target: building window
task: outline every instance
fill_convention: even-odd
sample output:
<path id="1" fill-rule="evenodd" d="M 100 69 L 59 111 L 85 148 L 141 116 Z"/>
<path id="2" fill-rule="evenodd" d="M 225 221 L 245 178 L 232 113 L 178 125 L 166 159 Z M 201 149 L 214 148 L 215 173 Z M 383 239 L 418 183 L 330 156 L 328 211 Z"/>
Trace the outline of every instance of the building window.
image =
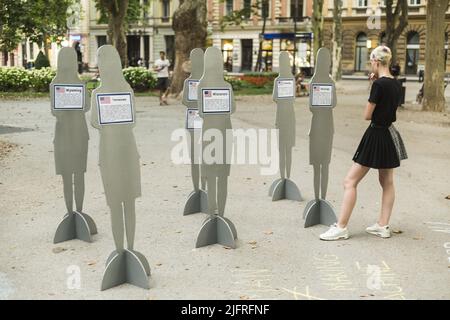
<path id="1" fill-rule="evenodd" d="M 144 21 L 146 24 L 148 20 L 150 15 L 148 14 L 150 13 L 149 10 L 149 0 L 143 0 L 143 15 Z"/>
<path id="2" fill-rule="evenodd" d="M 293 19 L 297 18 L 297 21 L 300 21 L 302 19 L 303 15 L 303 0 L 291 0 L 290 3 L 290 17 Z M 295 10 L 295 9 L 297 5 L 297 10 Z"/>
<path id="3" fill-rule="evenodd" d="M 357 7 L 362 8 L 363 8 L 367 7 L 368 1 L 369 0 L 357 0 Z"/>
<path id="4" fill-rule="evenodd" d="M 261 71 L 272 71 L 272 63 L 273 49 L 273 45 L 272 40 L 265 40 L 262 42 L 261 63 Z"/>
<path id="5" fill-rule="evenodd" d="M 355 71 L 366 71 L 366 67 L 368 59 L 367 39 L 367 35 L 366 34 L 361 32 L 357 35 L 356 40 L 355 64 Z"/>
<path id="6" fill-rule="evenodd" d="M 244 13 L 244 17 L 247 19 L 249 19 L 251 15 L 252 7 L 252 0 L 244 0 L 243 3 L 243 9 L 245 9 Z"/>
<path id="7" fill-rule="evenodd" d="M 234 0 L 226 0 L 225 3 L 225 14 L 227 15 L 231 15 L 233 11 L 234 7 L 233 9 L 233 4 Z"/>
<path id="8" fill-rule="evenodd" d="M 409 5 L 412 6 L 419 6 L 421 4 L 421 0 L 409 0 Z"/>
<path id="9" fill-rule="evenodd" d="M 405 73 L 408 74 L 416 74 L 418 65 L 419 57 L 420 41 L 420 37 L 418 33 L 414 31 L 412 31 L 407 34 L 407 43 L 405 65 Z"/>
<path id="10" fill-rule="evenodd" d="M 251 71 L 252 69 L 253 55 L 253 39 L 242 39 L 241 42 L 241 71 Z"/>
<path id="11" fill-rule="evenodd" d="M 162 22 L 169 22 L 170 18 L 170 0 L 162 0 Z"/>
<path id="12" fill-rule="evenodd" d="M 103 35 L 99 35 L 101 36 L 96 36 L 97 40 L 97 46 L 98 48 L 102 46 L 107 44 L 107 36 Z"/>
<path id="13" fill-rule="evenodd" d="M 222 42 L 222 53 L 223 57 L 224 69 L 229 72 L 233 71 L 232 70 L 233 64 L 233 40 L 231 39 L 223 39 Z"/>
<path id="14" fill-rule="evenodd" d="M 261 17 L 264 18 L 264 17 L 267 18 L 270 16 L 270 0 L 265 0 L 267 1 L 262 1 L 261 6 Z"/>
<path id="15" fill-rule="evenodd" d="M 288 52 L 291 66 L 292 66 L 293 62 L 293 58 L 295 53 L 294 40 L 292 39 L 281 39 L 280 46 L 280 50 Z"/>

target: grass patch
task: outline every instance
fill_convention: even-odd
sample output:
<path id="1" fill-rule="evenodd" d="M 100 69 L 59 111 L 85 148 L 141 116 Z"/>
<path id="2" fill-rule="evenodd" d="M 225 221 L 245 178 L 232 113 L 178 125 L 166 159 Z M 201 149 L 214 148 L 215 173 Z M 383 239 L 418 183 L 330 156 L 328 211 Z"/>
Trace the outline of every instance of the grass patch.
<path id="1" fill-rule="evenodd" d="M 267 95 L 272 94 L 273 89 L 269 87 L 263 87 L 261 88 L 243 88 L 239 90 L 234 91 L 234 94 L 238 96 L 243 95 Z"/>

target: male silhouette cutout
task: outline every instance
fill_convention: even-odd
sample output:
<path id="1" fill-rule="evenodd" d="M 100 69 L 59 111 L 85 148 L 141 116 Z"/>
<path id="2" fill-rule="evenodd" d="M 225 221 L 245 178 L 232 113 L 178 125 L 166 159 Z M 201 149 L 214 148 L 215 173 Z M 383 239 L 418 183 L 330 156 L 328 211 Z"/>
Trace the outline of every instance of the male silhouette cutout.
<path id="1" fill-rule="evenodd" d="M 91 125 L 99 130 L 100 137 L 99 152 L 99 164 L 107 203 L 111 212 L 111 224 L 116 250 L 112 252 L 107 260 L 106 268 L 103 277 L 101 288 L 103 290 L 125 283 L 129 283 L 144 288 L 149 289 L 148 277 L 150 273 L 150 267 L 144 255 L 134 250 L 135 226 L 135 199 L 141 196 L 141 185 L 139 156 L 133 130 L 135 123 L 134 94 L 132 89 L 123 76 L 120 59 L 117 51 L 112 45 L 104 45 L 98 49 L 97 56 L 101 85 L 93 91 L 91 102 L 92 107 L 91 118 Z M 133 121 L 122 123 L 101 124 L 99 118 L 99 93 L 107 97 L 116 94 L 130 94 L 132 106 L 132 117 Z M 124 232 L 126 230 L 127 248 L 124 247 Z"/>
<path id="2" fill-rule="evenodd" d="M 295 78 L 292 76 L 289 55 L 286 51 L 280 53 L 279 60 L 279 76 L 274 80 L 273 95 L 273 101 L 277 103 L 276 120 L 276 127 L 278 131 L 279 161 L 281 179 L 278 179 L 273 182 L 269 190 L 269 196 L 272 196 L 273 201 L 284 199 L 288 199 L 297 201 L 301 201 L 302 199 L 299 189 L 290 178 L 292 158 L 292 149 L 295 145 L 295 126 L 296 122 L 294 109 L 295 93 Z M 278 88 L 279 84 L 284 87 L 292 85 L 292 96 L 289 91 L 279 93 Z M 288 89 L 283 87 L 283 90 Z"/>
<path id="3" fill-rule="evenodd" d="M 201 149 L 201 143 L 199 143 L 201 133 L 201 129 L 187 128 L 189 134 L 190 146 L 191 174 L 194 190 L 190 194 L 186 202 L 183 215 L 187 215 L 199 212 L 203 212 L 207 213 L 207 193 L 204 191 L 206 186 L 206 179 L 203 177 L 200 178 L 200 166 L 198 162 L 198 153 Z M 193 84 L 197 84 L 203 73 L 203 64 L 204 56 L 202 48 L 195 48 L 190 53 L 191 71 L 190 75 L 184 82 L 182 102 L 188 109 L 186 110 L 198 110 L 197 107 L 198 99 L 191 96 L 192 92 L 191 88 Z M 201 180 L 201 190 L 199 186 L 199 180 Z"/>
<path id="4" fill-rule="evenodd" d="M 91 243 L 91 235 L 97 233 L 96 225 L 91 217 L 82 212 L 85 189 L 84 175 L 86 170 L 89 137 L 85 114 L 90 108 L 89 96 L 82 81 L 78 77 L 77 55 L 74 48 L 63 47 L 58 54 L 57 72 L 50 85 L 51 111 L 56 118 L 54 145 L 54 153 L 56 173 L 62 176 L 64 191 L 64 196 L 67 212 L 57 229 L 54 238 L 54 244 L 71 239 L 80 239 Z M 64 104 L 63 108 L 55 106 L 55 86 L 60 90 L 65 91 L 64 87 L 83 92 L 84 101 L 82 103 L 82 109 L 74 109 L 65 104 L 70 103 L 70 99 L 57 104 Z M 75 197 L 76 211 L 73 211 L 73 201 Z"/>
<path id="5" fill-rule="evenodd" d="M 310 164 L 313 165 L 314 173 L 314 187 L 315 199 L 310 201 L 306 206 L 303 215 L 305 219 L 305 227 L 320 224 L 330 225 L 337 221 L 336 215 L 333 208 L 326 198 L 328 182 L 329 164 L 331 160 L 332 145 L 334 132 L 333 115 L 333 109 L 337 104 L 335 85 L 329 74 L 331 62 L 329 49 L 325 48 L 320 48 L 317 53 L 315 72 L 310 82 L 310 98 L 309 102 L 312 115 L 311 127 L 309 132 L 310 144 Z M 326 97 L 318 104 L 320 91 L 323 91 Z"/>
<path id="6" fill-rule="evenodd" d="M 227 195 L 227 191 L 228 177 L 230 173 L 230 169 L 232 141 L 232 137 L 228 136 L 232 127 L 231 123 L 230 114 L 234 113 L 236 107 L 232 88 L 230 84 L 223 79 L 223 58 L 220 50 L 215 47 L 208 47 L 204 55 L 204 71 L 198 86 L 198 107 L 200 116 L 203 118 L 202 135 L 202 152 L 201 175 L 206 178 L 208 195 L 207 197 L 209 217 L 205 220 L 197 236 L 196 247 L 200 247 L 217 243 L 233 248 L 236 246 L 235 241 L 237 237 L 236 228 L 230 220 L 224 217 L 224 213 Z M 203 102 L 203 94 L 211 93 L 215 90 L 224 90 L 229 90 L 230 104 L 230 111 L 223 113 L 209 113 L 205 112 Z M 220 140 L 218 144 L 221 150 L 214 149 L 215 160 L 210 163 L 210 159 L 206 159 L 213 146 Z"/>

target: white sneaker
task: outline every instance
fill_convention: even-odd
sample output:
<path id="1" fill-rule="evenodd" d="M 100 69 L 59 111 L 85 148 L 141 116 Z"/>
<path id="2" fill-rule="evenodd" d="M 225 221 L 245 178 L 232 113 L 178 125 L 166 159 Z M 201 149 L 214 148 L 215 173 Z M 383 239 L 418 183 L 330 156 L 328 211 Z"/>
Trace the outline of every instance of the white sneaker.
<path id="1" fill-rule="evenodd" d="M 337 225 L 337 223 L 334 224 L 329 227 L 329 230 L 324 233 L 320 234 L 320 239 L 323 240 L 331 241 L 333 240 L 348 239 L 349 237 L 348 229 L 346 228 L 342 228 Z"/>
<path id="2" fill-rule="evenodd" d="M 375 224 L 366 228 L 366 232 L 370 234 L 372 234 L 378 236 L 382 238 L 390 238 L 391 236 L 391 232 L 389 226 L 390 225 L 382 226 L 384 227 L 381 226 L 377 223 L 375 223 Z"/>

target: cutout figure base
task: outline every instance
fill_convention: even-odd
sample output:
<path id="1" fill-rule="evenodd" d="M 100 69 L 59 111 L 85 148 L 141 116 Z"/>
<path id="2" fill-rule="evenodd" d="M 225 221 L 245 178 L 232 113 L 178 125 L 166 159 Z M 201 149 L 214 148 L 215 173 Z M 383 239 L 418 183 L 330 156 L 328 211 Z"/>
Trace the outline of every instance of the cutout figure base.
<path id="1" fill-rule="evenodd" d="M 296 201 L 301 201 L 303 200 L 300 192 L 297 186 L 292 180 L 288 179 L 283 179 L 281 178 L 274 181 L 271 186 L 269 190 L 269 195 L 272 197 L 272 201 L 276 201 L 280 200 L 285 199 Z"/>
<path id="2" fill-rule="evenodd" d="M 135 254 L 142 264 L 143 265 L 146 272 L 147 276 L 151 276 L 151 272 L 149 264 L 147 260 L 143 254 L 137 251 L 130 249 L 126 249 L 129 251 Z M 106 267 L 110 262 L 117 254 L 117 250 L 114 250 L 109 256 L 107 259 L 106 263 Z"/>
<path id="3" fill-rule="evenodd" d="M 305 228 L 319 224 L 329 226 L 337 222 L 337 218 L 334 210 L 331 204 L 327 201 L 323 199 L 314 199 L 309 202 L 306 207 L 304 213 L 304 220 L 305 218 L 304 226 Z"/>
<path id="4" fill-rule="evenodd" d="M 201 212 L 203 213 L 207 213 L 207 205 L 207 194 L 206 192 L 202 190 L 197 190 L 199 191 L 192 191 L 188 197 L 188 198 L 185 205 L 183 215 L 188 215 Z"/>
<path id="5" fill-rule="evenodd" d="M 201 228 L 198 234 L 196 242 L 196 248 L 197 248 L 214 244 L 220 244 L 232 248 L 236 248 L 237 231 L 233 223 L 228 219 L 224 217 L 217 215 L 210 215 L 203 223 Z"/>
<path id="6" fill-rule="evenodd" d="M 79 239 L 88 242 L 92 242 L 91 236 L 97 233 L 97 229 L 94 220 L 88 215 L 82 212 L 75 211 L 70 213 L 65 214 L 63 219 L 58 226 L 54 238 L 54 244 L 74 239 Z"/>
<path id="7" fill-rule="evenodd" d="M 126 249 L 120 252 L 113 251 L 108 259 L 101 286 L 102 291 L 122 284 L 127 283 L 140 287 L 144 289 L 150 289 L 149 285 L 150 267 L 144 255 L 136 251 Z"/>

